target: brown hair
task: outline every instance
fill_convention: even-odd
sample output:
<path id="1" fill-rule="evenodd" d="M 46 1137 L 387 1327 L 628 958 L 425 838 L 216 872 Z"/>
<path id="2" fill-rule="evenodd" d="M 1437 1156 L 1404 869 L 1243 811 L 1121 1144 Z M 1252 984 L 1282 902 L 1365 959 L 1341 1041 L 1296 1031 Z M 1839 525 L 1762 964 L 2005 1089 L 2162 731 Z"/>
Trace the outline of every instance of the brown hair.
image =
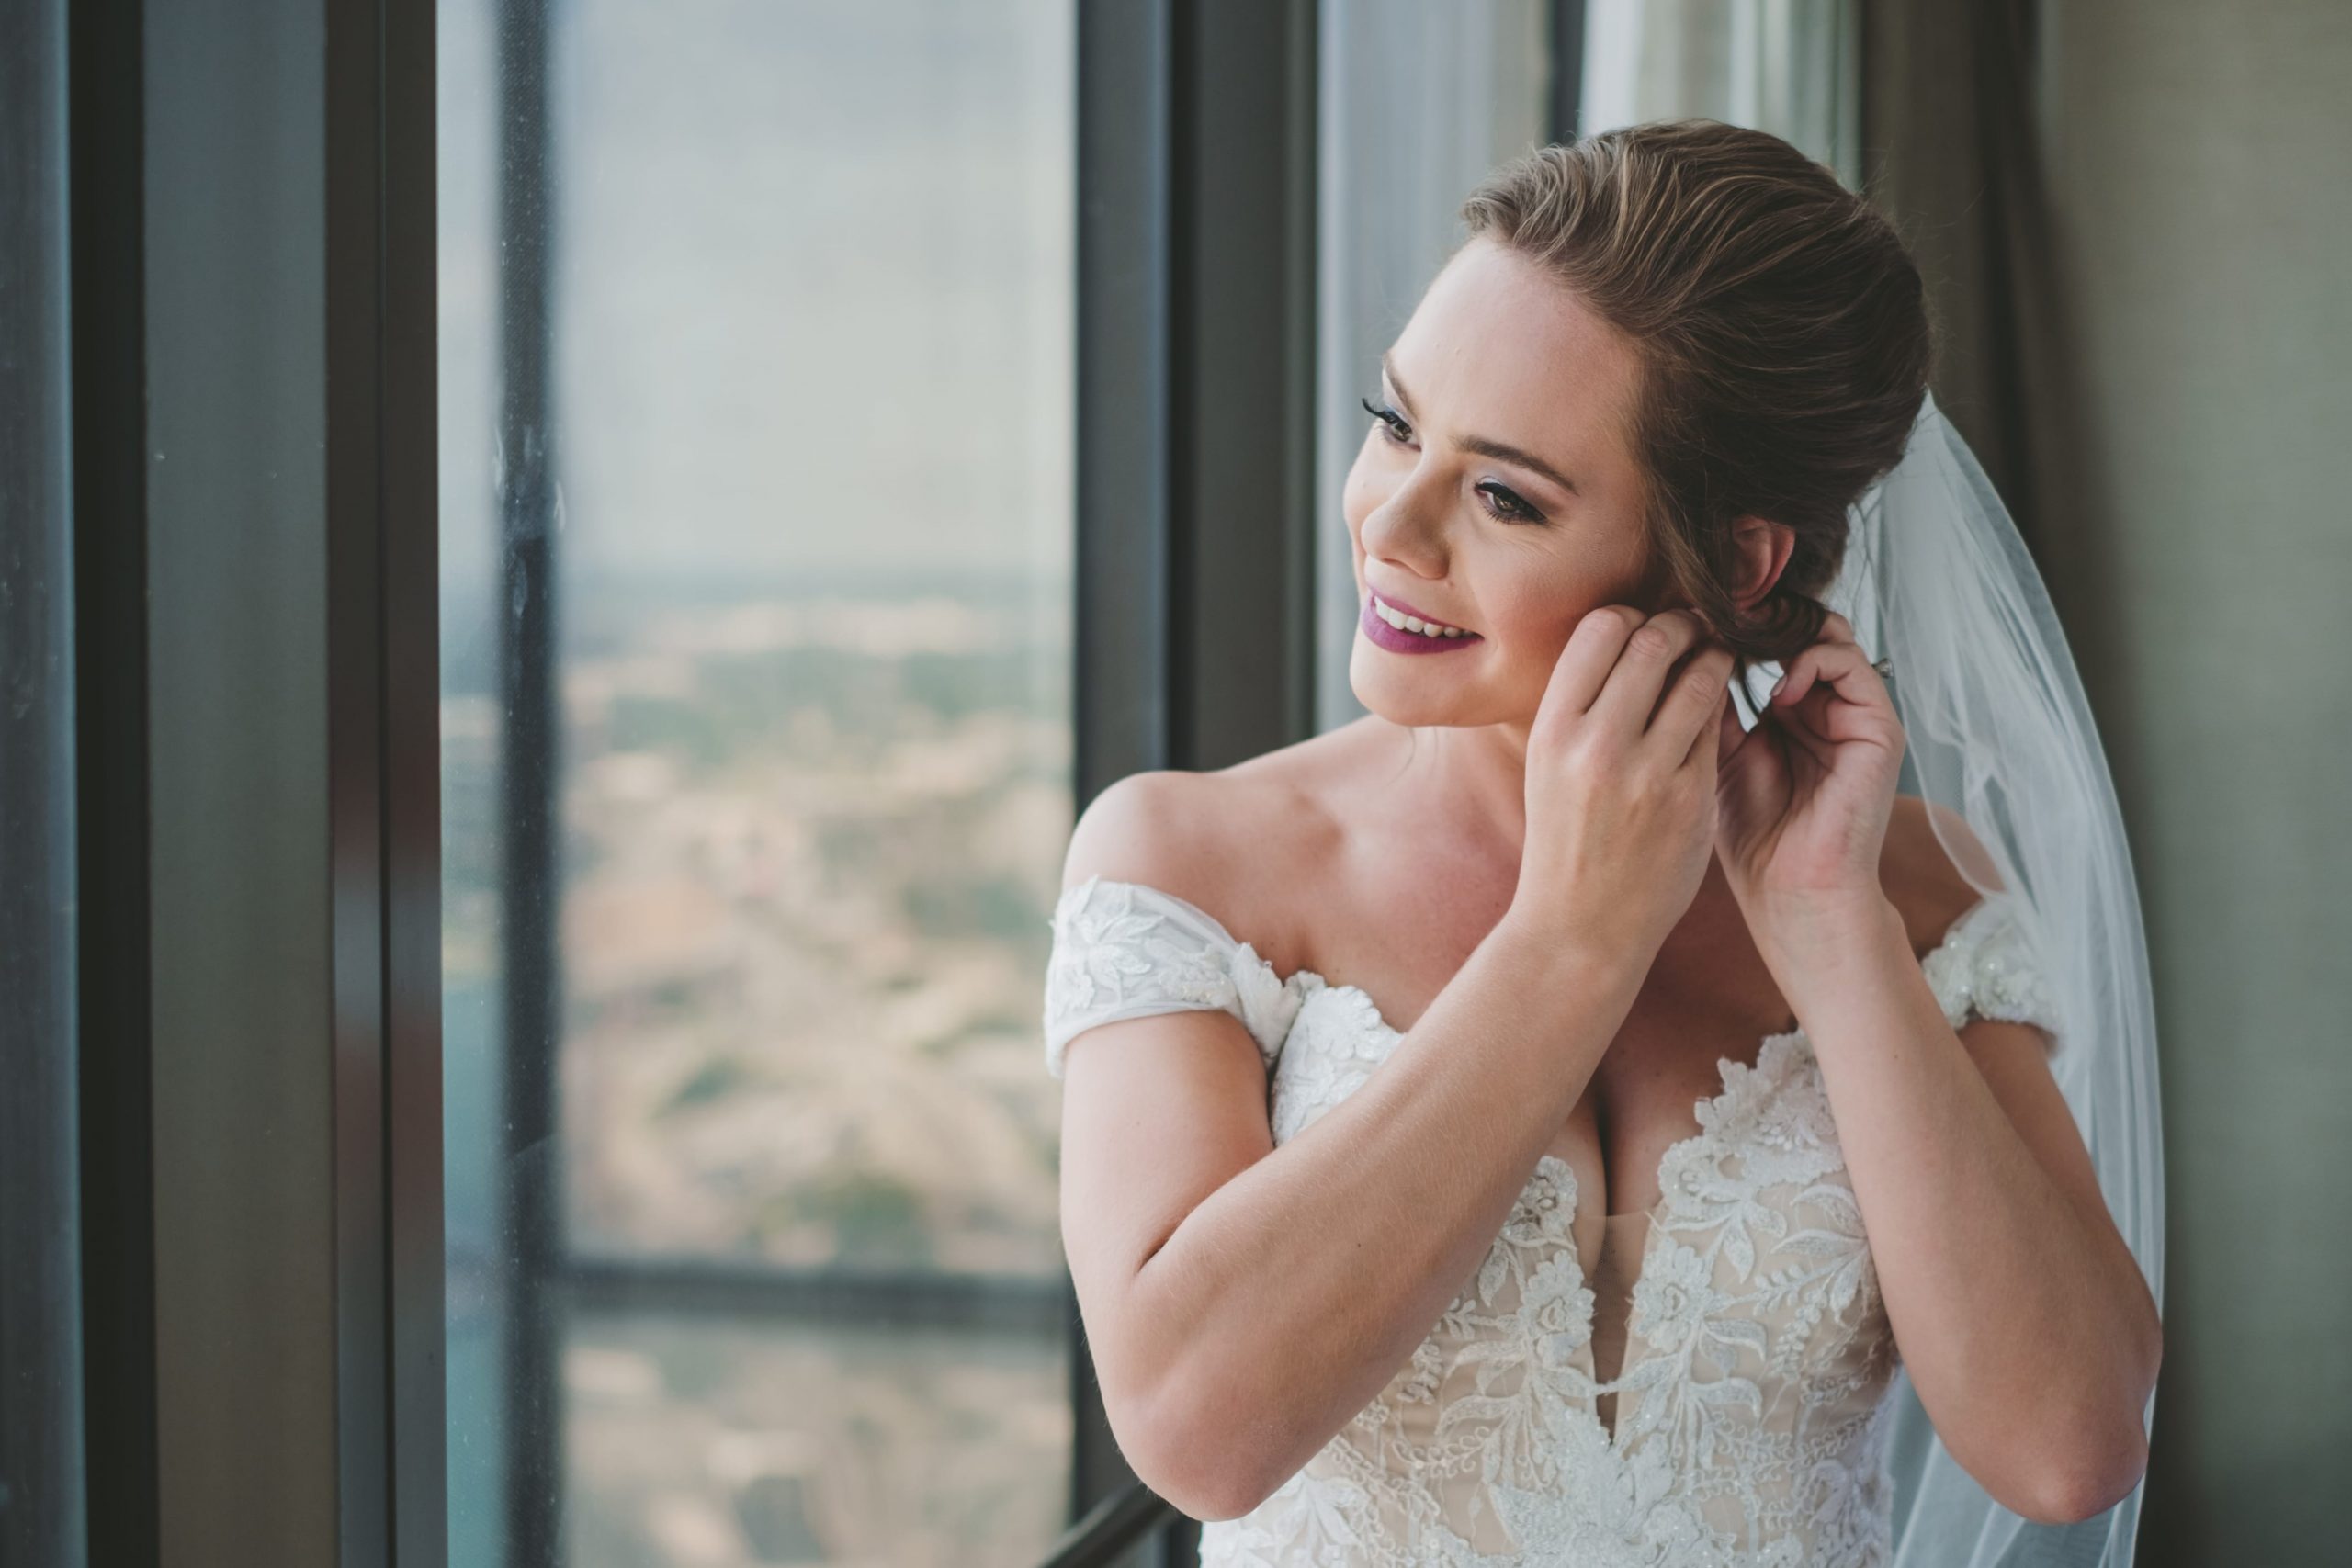
<path id="1" fill-rule="evenodd" d="M 1627 432 L 1646 480 L 1651 594 L 1671 585 L 1736 657 L 1741 678 L 1751 662 L 1789 660 L 1819 637 L 1846 544 L 1848 506 L 1899 459 L 1928 387 L 1932 337 L 1920 276 L 1890 222 L 1827 170 L 1779 137 L 1704 118 L 1643 124 L 1531 151 L 1497 169 L 1463 205 L 1470 238 L 1486 236 L 1543 265 L 1637 346 L 1644 377 Z M 1735 519 L 1747 513 L 1782 524 L 1794 533 L 1793 549 L 1771 593 L 1745 617 L 1731 604 Z"/>

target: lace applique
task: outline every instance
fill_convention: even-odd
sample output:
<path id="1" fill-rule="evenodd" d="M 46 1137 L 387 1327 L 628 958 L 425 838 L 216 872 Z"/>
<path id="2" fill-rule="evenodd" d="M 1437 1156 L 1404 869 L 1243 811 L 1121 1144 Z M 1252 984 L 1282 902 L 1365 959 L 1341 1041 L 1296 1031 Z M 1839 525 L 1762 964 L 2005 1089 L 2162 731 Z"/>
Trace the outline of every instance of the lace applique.
<path id="1" fill-rule="evenodd" d="M 2054 991 L 2031 949 L 2017 905 L 2005 892 L 1983 898 L 1952 924 L 1939 946 L 1922 959 L 1922 968 L 1954 1029 L 1961 1028 L 1972 1010 L 1984 1018 L 2036 1024 L 2052 1037 L 2053 1053 L 2060 1029 Z"/>
<path id="2" fill-rule="evenodd" d="M 1572 1232 L 1577 1185 L 1568 1162 L 1544 1154 L 1481 1262 L 1388 1385 L 1299 1471 L 1246 1516 L 1203 1525 L 1203 1568 L 1521 1568 L 1538 1563 L 1589 1568 L 1876 1568 L 1889 1551 L 1891 1494 L 1884 1465 L 1897 1355 L 1817 1060 L 1801 1029 L 1765 1039 L 1753 1066 L 1724 1060 L 1722 1092 L 1695 1105 L 1697 1132 L 1668 1148 L 1640 1248 L 1618 1376 L 1601 1382 L 1593 1365 L 1594 1294 Z M 1279 1145 L 1362 1087 L 1402 1039 L 1363 992 L 1302 971 L 1285 982 L 1193 907 L 1089 884 L 1058 910 L 1051 1042 L 1104 1017 L 1183 1005 L 1225 1007 L 1250 1023 L 1270 1063 L 1270 1122 Z M 2011 908 L 1988 902 L 1971 908 L 1921 965 L 1955 1028 L 1970 1010 L 2050 1026 L 2055 1010 Z M 1603 1426 L 1595 1404 L 1614 1394 L 1614 1426 Z"/>
<path id="3" fill-rule="evenodd" d="M 1044 1001 L 1046 1063 L 1049 1075 L 1060 1078 L 1069 1040 L 1088 1027 L 1129 1018 L 1180 1010 L 1216 1009 L 1229 1012 L 1248 1028 L 1270 1068 L 1281 1048 L 1309 985 L 1298 976 L 1283 982 L 1249 943 L 1237 942 L 1213 916 L 1176 896 L 1139 884 L 1107 881 L 1097 875 L 1063 892 L 1050 921 L 1054 933 Z"/>

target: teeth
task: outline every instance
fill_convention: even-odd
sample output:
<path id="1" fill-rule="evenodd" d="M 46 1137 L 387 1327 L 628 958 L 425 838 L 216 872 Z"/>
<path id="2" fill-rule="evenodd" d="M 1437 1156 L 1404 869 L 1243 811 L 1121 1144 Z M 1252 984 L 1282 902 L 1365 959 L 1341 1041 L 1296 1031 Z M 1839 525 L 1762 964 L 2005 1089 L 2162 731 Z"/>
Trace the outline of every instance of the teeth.
<path id="1" fill-rule="evenodd" d="M 1374 594 L 1373 601 L 1375 614 L 1393 626 L 1419 635 L 1434 637 L 1459 637 L 1465 634 L 1459 628 L 1449 628 L 1435 626 L 1417 617 L 1398 612 Z"/>

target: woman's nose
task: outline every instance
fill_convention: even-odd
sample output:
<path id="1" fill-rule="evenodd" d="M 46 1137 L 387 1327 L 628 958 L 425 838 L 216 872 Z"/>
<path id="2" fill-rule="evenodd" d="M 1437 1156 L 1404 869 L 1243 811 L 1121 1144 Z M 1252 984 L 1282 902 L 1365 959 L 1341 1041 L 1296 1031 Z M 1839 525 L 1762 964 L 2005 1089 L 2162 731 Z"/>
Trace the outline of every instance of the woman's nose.
<path id="1" fill-rule="evenodd" d="M 1445 555 L 1444 523 L 1442 510 L 1432 505 L 1428 495 L 1417 493 L 1409 484 L 1398 488 L 1367 516 L 1363 528 L 1363 541 L 1366 553 L 1413 567 L 1420 575 L 1442 575 Z"/>

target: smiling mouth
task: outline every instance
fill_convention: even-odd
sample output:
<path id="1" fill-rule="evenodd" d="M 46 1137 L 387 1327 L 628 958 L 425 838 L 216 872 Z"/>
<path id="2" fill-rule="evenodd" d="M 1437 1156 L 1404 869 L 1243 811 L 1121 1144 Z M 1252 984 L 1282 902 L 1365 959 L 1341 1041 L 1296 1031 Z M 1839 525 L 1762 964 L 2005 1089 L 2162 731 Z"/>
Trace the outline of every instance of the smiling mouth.
<path id="1" fill-rule="evenodd" d="M 1374 615 L 1395 628 L 1413 634 L 1433 637 L 1457 639 L 1477 636 L 1464 628 L 1430 621 L 1400 610 L 1385 600 L 1374 591 L 1367 590 Z"/>

